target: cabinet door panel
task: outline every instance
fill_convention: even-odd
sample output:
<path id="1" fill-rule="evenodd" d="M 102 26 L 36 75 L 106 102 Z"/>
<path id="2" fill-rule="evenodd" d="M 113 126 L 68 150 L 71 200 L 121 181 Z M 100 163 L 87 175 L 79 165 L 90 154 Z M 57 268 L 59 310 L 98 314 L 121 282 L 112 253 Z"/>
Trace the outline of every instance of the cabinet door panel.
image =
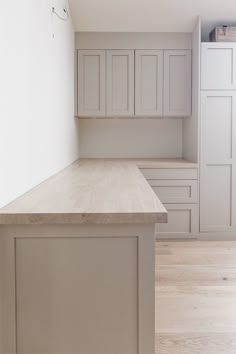
<path id="1" fill-rule="evenodd" d="M 135 116 L 163 116 L 163 50 L 137 50 L 135 53 Z"/>
<path id="2" fill-rule="evenodd" d="M 231 43 L 203 43 L 201 49 L 201 58 L 202 56 L 201 65 L 201 86 L 202 90 L 229 90 L 236 89 L 236 51 L 236 45 Z"/>
<path id="3" fill-rule="evenodd" d="M 107 116 L 134 116 L 134 50 L 108 50 L 107 53 Z"/>
<path id="4" fill-rule="evenodd" d="M 139 341 L 138 332 L 138 310 L 139 306 L 137 290 L 138 286 L 138 237 L 128 237 L 40 238 L 39 237 L 16 239 L 16 298 L 17 312 L 16 316 L 17 332 L 17 354 L 57 354 L 62 353 L 79 354 L 93 354 L 98 353 L 109 354 L 114 353 L 114 348 L 120 348 L 115 352 L 135 354 L 139 352 L 138 345 Z M 114 307 L 120 308 L 120 312 L 114 311 Z"/>
<path id="5" fill-rule="evenodd" d="M 235 180 L 236 176 L 235 172 L 236 164 L 235 152 L 236 122 L 236 93 L 224 91 L 208 91 L 202 92 L 201 101 L 202 112 L 201 113 L 201 153 L 200 184 L 200 209 L 201 213 L 200 217 L 201 231 L 230 231 L 236 228 L 236 197 Z"/>
<path id="6" fill-rule="evenodd" d="M 203 196 L 204 206 L 204 210 L 205 214 L 203 220 L 203 221 L 207 226 L 207 228 L 212 229 L 216 228 L 219 229 L 226 229 L 232 227 L 232 223 L 231 212 L 232 214 L 231 198 L 232 174 L 231 165 L 206 165 L 205 170 L 205 176 L 204 185 L 205 195 Z"/>
<path id="7" fill-rule="evenodd" d="M 177 237 L 180 233 L 182 237 L 184 234 L 189 235 L 194 232 L 198 232 L 198 213 L 197 208 L 198 208 L 197 204 L 164 204 L 164 205 L 168 212 L 168 224 L 156 224 L 156 230 L 157 234 L 162 235 L 168 235 L 173 237 Z"/>
<path id="8" fill-rule="evenodd" d="M 207 98 L 206 106 L 207 114 L 203 123 L 205 127 L 204 137 L 206 137 L 205 142 L 205 160 L 209 162 L 217 159 L 218 161 L 232 158 L 232 126 L 233 120 L 232 111 L 233 97 L 229 95 L 220 96 L 217 92 L 216 96 L 210 94 Z"/>
<path id="9" fill-rule="evenodd" d="M 169 50 L 164 52 L 164 116 L 172 116 L 183 117 L 191 115 L 191 50 Z"/>
<path id="10" fill-rule="evenodd" d="M 101 50 L 79 50 L 78 53 L 78 116 L 105 116 L 105 55 L 105 51 Z"/>

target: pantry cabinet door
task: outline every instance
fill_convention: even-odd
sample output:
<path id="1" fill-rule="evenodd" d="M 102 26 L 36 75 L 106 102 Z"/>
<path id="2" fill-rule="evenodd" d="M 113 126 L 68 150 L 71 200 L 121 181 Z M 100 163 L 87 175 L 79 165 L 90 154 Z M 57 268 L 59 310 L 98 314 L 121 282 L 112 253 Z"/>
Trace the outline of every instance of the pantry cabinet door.
<path id="1" fill-rule="evenodd" d="M 163 50 L 136 50 L 135 53 L 135 114 L 136 116 L 145 117 L 143 116 L 154 117 L 163 116 Z"/>
<path id="2" fill-rule="evenodd" d="M 109 117 L 118 116 L 116 117 L 129 116 L 134 116 L 134 50 L 107 50 L 107 116 Z"/>
<path id="3" fill-rule="evenodd" d="M 236 90 L 236 44 L 230 43 L 202 43 L 201 50 L 201 90 Z"/>
<path id="4" fill-rule="evenodd" d="M 200 227 L 202 232 L 227 231 L 231 231 L 236 230 L 236 93 L 224 91 L 203 91 L 201 97 L 201 155 L 200 178 Z"/>
<path id="5" fill-rule="evenodd" d="M 105 78 L 106 74 L 105 65 L 106 65 L 105 50 L 79 50 L 78 53 L 78 116 L 82 117 L 101 116 L 105 116 L 106 113 L 105 100 L 106 89 L 105 84 Z"/>
<path id="6" fill-rule="evenodd" d="M 191 50 L 165 50 L 164 53 L 164 115 L 170 117 L 185 117 L 191 115 Z"/>

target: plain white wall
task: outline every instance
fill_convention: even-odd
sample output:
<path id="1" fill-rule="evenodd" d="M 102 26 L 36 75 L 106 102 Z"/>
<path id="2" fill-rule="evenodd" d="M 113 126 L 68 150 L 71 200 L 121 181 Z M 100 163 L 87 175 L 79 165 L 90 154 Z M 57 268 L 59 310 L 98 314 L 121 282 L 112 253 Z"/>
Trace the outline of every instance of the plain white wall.
<path id="1" fill-rule="evenodd" d="M 185 159 L 195 162 L 199 161 L 199 127 L 200 103 L 199 104 L 200 96 L 200 53 L 201 31 L 201 22 L 200 18 L 199 18 L 192 34 L 192 117 L 184 120 L 183 129 L 183 155 Z"/>
<path id="2" fill-rule="evenodd" d="M 169 119 L 165 118 L 151 119 L 132 118 L 128 119 L 124 118 L 116 119 L 112 118 L 98 119 L 89 118 L 87 119 L 80 119 L 80 133 L 79 137 L 80 147 L 80 157 L 107 158 L 113 157 L 116 158 L 149 157 L 170 157 L 177 158 L 182 157 L 182 141 L 183 119 L 177 118 Z"/>
<path id="3" fill-rule="evenodd" d="M 204 27 L 206 22 L 214 26 L 214 23 L 235 23 L 235 0 L 227 0 L 224 4 L 222 0 L 182 0 L 180 1 L 166 0 L 100 0 L 70 0 L 73 12 L 75 27 L 76 31 L 89 31 L 128 32 L 191 32 L 195 26 L 197 16 L 202 15 Z"/>
<path id="4" fill-rule="evenodd" d="M 62 7 L 68 1 L 58 0 L 25 0 L 23 1 L 6 1 L 1 4 L 0 32 L 1 42 L 0 67 L 0 207 L 6 204 L 69 164 L 78 157 L 78 139 L 77 122 L 74 118 L 74 33 L 71 20 L 62 21 L 52 14 L 51 9 L 52 3 L 63 16 Z"/>

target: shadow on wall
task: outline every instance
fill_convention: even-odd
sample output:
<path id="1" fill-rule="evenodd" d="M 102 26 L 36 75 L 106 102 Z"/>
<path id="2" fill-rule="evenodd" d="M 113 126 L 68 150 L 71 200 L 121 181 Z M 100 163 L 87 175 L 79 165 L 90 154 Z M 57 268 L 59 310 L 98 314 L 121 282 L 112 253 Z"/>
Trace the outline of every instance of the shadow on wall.
<path id="1" fill-rule="evenodd" d="M 146 157 L 164 157 L 175 158 L 182 157 L 182 140 L 183 120 L 180 118 L 169 119 L 165 118 L 155 119 L 151 119 L 133 118 L 129 119 L 125 118 L 117 119 L 112 118 L 98 119 L 88 118 L 90 119 L 80 119 L 79 128 L 80 157 L 106 158 L 113 157 L 117 158 Z"/>

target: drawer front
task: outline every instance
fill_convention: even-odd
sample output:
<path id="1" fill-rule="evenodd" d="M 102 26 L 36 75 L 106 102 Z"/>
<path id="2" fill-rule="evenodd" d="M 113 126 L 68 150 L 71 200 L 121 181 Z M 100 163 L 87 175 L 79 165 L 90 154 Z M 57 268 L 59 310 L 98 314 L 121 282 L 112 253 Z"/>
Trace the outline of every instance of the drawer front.
<path id="1" fill-rule="evenodd" d="M 173 180 L 177 179 L 184 180 L 190 179 L 196 180 L 198 177 L 198 170 L 194 168 L 190 168 L 184 169 L 186 168 L 166 169 L 158 169 L 153 168 L 142 169 L 144 168 L 140 169 L 140 170 L 146 179 L 150 180 L 155 179 L 166 179 Z"/>
<path id="2" fill-rule="evenodd" d="M 197 204 L 182 204 L 184 205 L 178 204 L 164 204 L 164 205 L 168 212 L 168 224 L 156 224 L 156 233 L 159 234 L 188 234 L 198 232 L 198 213 Z"/>
<path id="3" fill-rule="evenodd" d="M 148 180 L 150 185 L 162 203 L 197 203 L 198 199 L 197 194 L 197 180 Z"/>

